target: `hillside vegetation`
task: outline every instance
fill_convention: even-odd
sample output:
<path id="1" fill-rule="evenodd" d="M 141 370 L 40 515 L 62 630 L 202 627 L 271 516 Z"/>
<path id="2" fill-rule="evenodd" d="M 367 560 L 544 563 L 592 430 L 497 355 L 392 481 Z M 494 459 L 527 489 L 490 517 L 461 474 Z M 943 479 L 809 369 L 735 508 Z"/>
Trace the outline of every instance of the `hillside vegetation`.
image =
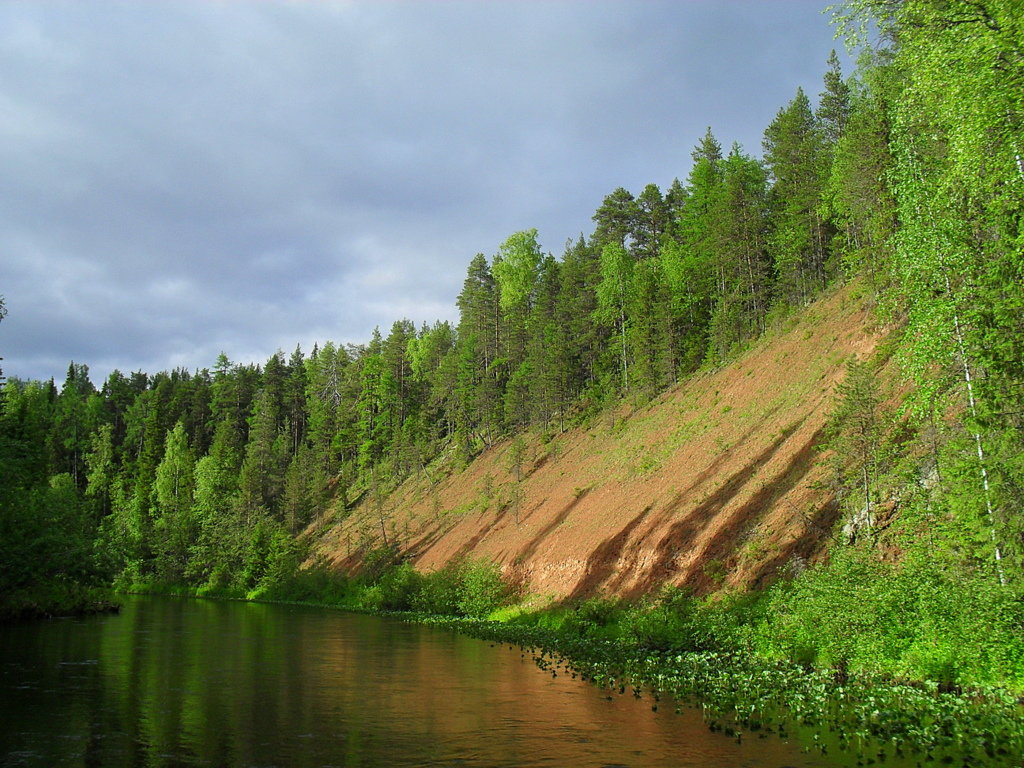
<path id="1" fill-rule="evenodd" d="M 535 594 L 562 600 L 598 595 L 640 597 L 666 585 L 685 585 L 703 593 L 722 588 L 759 587 L 779 574 L 794 575 L 819 556 L 832 535 L 842 507 L 837 488 L 822 456 L 836 386 L 851 359 L 868 359 L 882 336 L 857 290 L 844 287 L 785 322 L 729 365 L 696 374 L 641 406 L 625 402 L 563 432 L 537 430 L 498 442 L 459 471 L 443 460 L 410 476 L 393 492 L 377 499 L 370 492 L 349 512 L 337 506 L 311 528 L 318 552 L 348 571 L 357 570 L 366 551 L 390 545 L 421 569 L 433 571 L 457 560 L 482 558 L 502 564 L 506 576 Z"/>
<path id="2" fill-rule="evenodd" d="M 856 74 L 845 78 L 833 55 L 816 100 L 799 89 L 765 129 L 761 158 L 736 145 L 725 151 L 710 128 L 694 147 L 692 169 L 666 189 L 614 190 L 596 207 L 593 232 L 569 243 L 559 257 L 541 250 L 535 229 L 512 233 L 491 255 L 470 258 L 456 323 L 398 321 L 363 345 L 324 345 L 250 366 L 219 357 L 212 370 L 112 373 L 98 390 L 82 363 L 71 363 L 64 383 L 11 380 L 0 400 L 0 602 L 11 611 L 84 584 L 256 597 L 274 595 L 324 562 L 362 573 L 377 605 L 399 577 L 407 587 L 397 606 L 425 584 L 494 586 L 487 564 L 441 567 L 467 557 L 490 559 L 527 590 L 573 604 L 591 594 L 647 596 L 670 584 L 717 596 L 700 605 L 741 605 L 727 644 L 775 657 L 965 684 L 992 682 L 1022 688 L 1024 439 L 1024 7 L 1015 0 L 852 0 L 837 8 L 834 20 L 860 56 Z M 459 612 L 485 612 L 468 594 L 429 603 Z M 660 615 L 676 620 L 680 603 L 669 593 Z"/>

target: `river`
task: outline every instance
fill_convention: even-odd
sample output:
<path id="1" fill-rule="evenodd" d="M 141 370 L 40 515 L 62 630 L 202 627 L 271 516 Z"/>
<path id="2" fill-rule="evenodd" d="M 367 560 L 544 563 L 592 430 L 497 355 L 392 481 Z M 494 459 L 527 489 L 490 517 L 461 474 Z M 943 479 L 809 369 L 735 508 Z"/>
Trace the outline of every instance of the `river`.
<path id="1" fill-rule="evenodd" d="M 121 614 L 40 622 L 0 628 L 0 753 L 4 766 L 445 766 L 503 768 L 553 767 L 800 768 L 832 764 L 776 738 L 738 740 L 709 731 L 696 710 L 675 714 L 670 706 L 652 712 L 651 700 L 608 694 L 571 677 L 542 671 L 517 649 L 498 647 L 435 627 L 308 607 L 155 597 L 128 598 Z"/>

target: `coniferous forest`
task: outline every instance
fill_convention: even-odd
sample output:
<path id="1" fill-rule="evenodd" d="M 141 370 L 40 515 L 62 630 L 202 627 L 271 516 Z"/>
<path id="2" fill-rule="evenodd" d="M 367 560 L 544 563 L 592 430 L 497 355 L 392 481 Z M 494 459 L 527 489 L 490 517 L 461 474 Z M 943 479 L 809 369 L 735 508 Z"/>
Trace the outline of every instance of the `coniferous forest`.
<path id="1" fill-rule="evenodd" d="M 556 432 L 625 398 L 648 399 L 702 368 L 723 365 L 768 329 L 840 283 L 859 280 L 880 321 L 894 328 L 888 347 L 905 382 L 901 403 L 882 408 L 874 360 L 853 362 L 839 391 L 827 439 L 848 517 L 859 513 L 871 527 L 873 505 L 899 494 L 900 565 L 871 559 L 877 536 L 861 537 L 861 554 L 836 552 L 829 567 L 797 577 L 786 601 L 824 614 L 829 572 L 879 591 L 889 578 L 909 603 L 914 589 L 950 594 L 950 604 L 998 612 L 976 616 L 972 627 L 990 626 L 994 645 L 1020 628 L 1024 553 L 1024 17 L 1017 0 L 850 0 L 835 11 L 834 23 L 859 57 L 855 73 L 844 73 L 833 53 L 817 94 L 798 90 L 765 128 L 759 154 L 709 130 L 694 140 L 692 169 L 666 188 L 612 189 L 596 207 L 591 231 L 555 255 L 542 252 L 535 229 L 513 233 L 491 253 L 471 257 L 458 301 L 459 323 L 398 320 L 360 345 L 332 345 L 276 353 L 261 365 L 235 363 L 223 354 L 206 370 L 114 373 L 94 383 L 85 363 L 71 362 L 64 382 L 7 380 L 0 403 L 0 594 L 11 604 L 43 585 L 185 586 L 200 593 L 256 594 L 290 577 L 307 557 L 301 532 L 329 508 L 340 511 L 409 477 L 463 465 L 497 441 L 533 427 Z M 988 677 L 1009 682 L 1021 665 L 992 661 Z"/>

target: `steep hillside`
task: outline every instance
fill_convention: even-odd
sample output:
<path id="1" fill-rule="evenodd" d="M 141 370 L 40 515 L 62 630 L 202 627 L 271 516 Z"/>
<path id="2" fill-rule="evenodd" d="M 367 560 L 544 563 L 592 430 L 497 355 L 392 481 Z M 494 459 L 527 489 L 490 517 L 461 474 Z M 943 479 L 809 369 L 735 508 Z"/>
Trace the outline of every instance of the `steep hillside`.
<path id="1" fill-rule="evenodd" d="M 389 498 L 365 498 L 338 524 L 321 524 L 319 548 L 334 564 L 355 568 L 364 548 L 379 545 L 385 535 L 420 569 L 435 569 L 456 558 L 482 557 L 497 561 L 532 593 L 555 598 L 575 598 L 598 592 L 635 596 L 667 583 L 690 585 L 702 593 L 723 585 L 758 585 L 784 569 L 797 568 L 818 555 L 839 513 L 826 484 L 818 447 L 836 383 L 851 355 L 868 356 L 882 336 L 850 287 L 833 293 L 801 312 L 730 365 L 692 377 L 642 408 L 623 406 L 584 425 L 553 436 L 532 435 L 525 441 L 506 440 L 480 455 L 469 466 L 442 479 L 421 474 L 406 481 Z M 516 472 L 516 454 L 523 456 Z"/>

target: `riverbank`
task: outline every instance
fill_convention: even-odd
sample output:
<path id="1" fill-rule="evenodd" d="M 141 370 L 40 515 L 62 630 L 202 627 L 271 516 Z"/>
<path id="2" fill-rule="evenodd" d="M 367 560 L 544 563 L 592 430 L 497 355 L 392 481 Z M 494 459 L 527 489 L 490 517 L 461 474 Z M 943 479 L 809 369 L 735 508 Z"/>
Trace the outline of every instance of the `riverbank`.
<path id="1" fill-rule="evenodd" d="M 611 692 L 649 697 L 655 707 L 666 701 L 671 706 L 695 705 L 703 708 L 710 727 L 740 738 L 765 732 L 798 737 L 807 747 L 827 753 L 833 749 L 856 758 L 858 765 L 893 761 L 972 766 L 1019 766 L 1024 750 L 1024 714 L 1018 697 L 997 687 L 950 693 L 934 682 L 900 682 L 874 675 L 808 667 L 783 661 L 772 661 L 742 652 L 649 650 L 627 642 L 584 637 L 555 630 L 490 621 L 407 615 L 412 620 L 429 622 L 491 642 L 517 645 L 532 655 L 540 668 L 579 676 Z"/>
<path id="2" fill-rule="evenodd" d="M 31 586 L 10 593 L 0 598 L 0 623 L 9 623 L 21 621 L 61 617 L 80 616 L 102 613 L 117 613 L 121 608 L 110 589 L 67 582 L 51 582 Z"/>
<path id="3" fill-rule="evenodd" d="M 752 628 L 764 627 L 765 595 L 749 594 L 711 602 L 693 599 L 680 589 L 637 603 L 595 598 L 571 604 L 532 604 L 515 595 L 494 567 L 480 561 L 422 575 L 406 565 L 372 560 L 359 578 L 346 578 L 315 568 L 251 595 L 221 594 L 226 597 L 322 606 L 389 616 L 440 626 L 493 643 L 522 647 L 547 672 L 580 676 L 612 693 L 649 697 L 653 706 L 699 706 L 712 727 L 741 738 L 772 732 L 828 754 L 844 753 L 852 764 L 921 764 L 1019 766 L 1024 752 L 1024 714 L 1017 694 L 999 685 L 958 686 L 942 680 L 916 680 L 839 665 L 814 664 L 810 659 L 770 658 L 756 649 Z M 146 591 L 181 594 L 180 588 L 154 588 Z"/>

